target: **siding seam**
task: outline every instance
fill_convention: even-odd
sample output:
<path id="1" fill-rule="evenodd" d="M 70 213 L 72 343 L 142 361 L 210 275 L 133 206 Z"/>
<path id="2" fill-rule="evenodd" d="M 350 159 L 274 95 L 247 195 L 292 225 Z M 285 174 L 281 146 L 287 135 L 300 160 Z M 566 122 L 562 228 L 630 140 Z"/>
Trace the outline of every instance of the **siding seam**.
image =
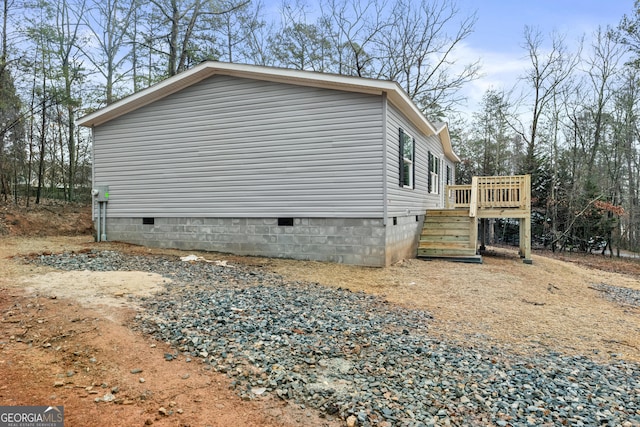
<path id="1" fill-rule="evenodd" d="M 387 93 L 383 91 L 382 100 L 382 113 L 383 121 L 382 125 L 383 153 L 383 201 L 383 226 L 386 227 L 388 220 L 388 190 L 387 186 L 389 181 L 388 176 L 388 146 L 391 142 L 388 138 L 388 119 Z"/>

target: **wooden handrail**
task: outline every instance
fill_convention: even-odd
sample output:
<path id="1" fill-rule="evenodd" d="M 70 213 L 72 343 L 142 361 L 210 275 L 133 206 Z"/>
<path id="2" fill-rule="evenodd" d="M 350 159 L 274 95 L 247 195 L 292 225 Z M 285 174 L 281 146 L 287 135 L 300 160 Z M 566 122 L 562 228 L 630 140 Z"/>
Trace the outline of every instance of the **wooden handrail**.
<path id="1" fill-rule="evenodd" d="M 471 185 L 447 185 L 446 189 L 448 197 L 447 198 L 447 208 L 452 208 L 469 207 L 470 198 L 471 194 Z"/>
<path id="2" fill-rule="evenodd" d="M 508 208 L 524 210 L 530 210 L 530 200 L 531 202 L 530 190 L 531 186 L 530 175 L 519 175 L 515 176 L 492 176 L 472 177 L 472 185 L 448 185 L 446 190 L 447 192 L 447 208 L 469 208 L 472 217 L 476 214 L 478 209 L 489 208 Z"/>

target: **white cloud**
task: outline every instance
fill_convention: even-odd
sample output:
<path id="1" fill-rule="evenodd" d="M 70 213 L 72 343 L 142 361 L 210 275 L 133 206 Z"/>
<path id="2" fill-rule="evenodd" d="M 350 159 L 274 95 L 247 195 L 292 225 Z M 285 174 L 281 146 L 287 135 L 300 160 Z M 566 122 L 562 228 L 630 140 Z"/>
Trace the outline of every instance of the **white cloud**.
<path id="1" fill-rule="evenodd" d="M 516 86 L 519 80 L 524 74 L 527 68 L 530 64 L 524 53 L 510 53 L 484 49 L 478 49 L 466 44 L 461 44 L 455 51 L 455 59 L 458 66 L 462 66 L 475 60 L 479 60 L 481 65 L 480 73 L 480 77 L 466 85 L 462 93 L 468 100 L 466 104 L 465 113 L 476 111 L 481 102 L 484 95 L 488 89 L 502 90 L 509 92 Z"/>

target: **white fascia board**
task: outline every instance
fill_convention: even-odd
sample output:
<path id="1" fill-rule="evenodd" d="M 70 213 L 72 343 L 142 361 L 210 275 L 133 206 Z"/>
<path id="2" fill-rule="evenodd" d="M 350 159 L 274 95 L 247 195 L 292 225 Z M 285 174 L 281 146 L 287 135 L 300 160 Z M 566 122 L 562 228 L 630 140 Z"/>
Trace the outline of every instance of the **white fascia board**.
<path id="1" fill-rule="evenodd" d="M 454 162 L 460 162 L 461 160 L 453 150 L 447 123 L 438 122 L 433 124 L 436 128 L 436 132 L 442 142 L 443 147 L 445 156 L 450 160 Z"/>

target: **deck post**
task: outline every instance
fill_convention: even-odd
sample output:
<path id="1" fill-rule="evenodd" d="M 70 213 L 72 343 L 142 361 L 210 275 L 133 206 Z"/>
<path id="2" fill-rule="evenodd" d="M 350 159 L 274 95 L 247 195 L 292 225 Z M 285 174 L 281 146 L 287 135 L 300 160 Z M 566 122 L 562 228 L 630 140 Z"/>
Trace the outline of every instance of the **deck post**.
<path id="1" fill-rule="evenodd" d="M 478 191 L 479 193 L 478 177 L 474 176 L 472 178 L 471 192 L 469 206 L 469 217 L 477 217 L 478 203 Z M 476 235 L 477 237 L 477 230 Z"/>
<path id="2" fill-rule="evenodd" d="M 524 259 L 523 258 L 523 262 L 527 264 L 532 264 L 531 253 L 531 216 L 529 215 L 524 218 L 520 218 L 520 247 L 521 255 Z"/>
<path id="3" fill-rule="evenodd" d="M 469 242 L 471 246 L 471 248 L 475 250 L 477 255 L 478 227 L 478 218 L 476 217 L 472 217 L 470 221 L 470 233 Z"/>
<path id="4" fill-rule="evenodd" d="M 524 218 L 521 222 L 521 229 L 524 228 L 521 236 L 521 243 L 524 238 L 524 249 L 523 253 L 524 259 L 524 263 L 528 264 L 532 264 L 531 253 L 531 175 L 528 174 L 524 176 L 523 190 L 522 191 L 524 195 L 523 198 L 524 209 L 526 213 Z"/>
<path id="5" fill-rule="evenodd" d="M 519 218 L 518 222 L 519 226 L 519 255 L 521 258 L 525 258 L 526 247 L 525 236 L 525 223 L 524 225 L 525 218 Z"/>

